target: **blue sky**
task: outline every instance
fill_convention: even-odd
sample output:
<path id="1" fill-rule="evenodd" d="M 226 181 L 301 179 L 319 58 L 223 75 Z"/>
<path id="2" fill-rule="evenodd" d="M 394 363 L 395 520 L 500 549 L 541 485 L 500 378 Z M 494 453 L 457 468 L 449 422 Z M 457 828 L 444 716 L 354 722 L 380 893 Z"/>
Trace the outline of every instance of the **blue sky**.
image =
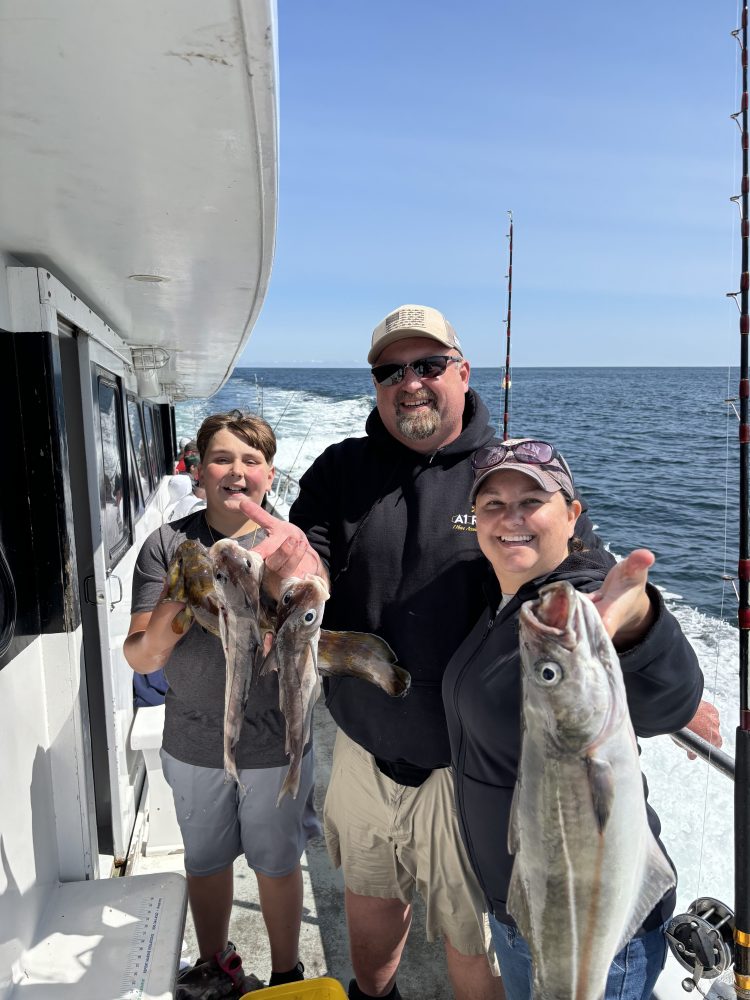
<path id="1" fill-rule="evenodd" d="M 373 326 L 388 312 L 407 301 L 436 306 L 452 321 L 474 366 L 504 364 L 508 208 L 514 215 L 512 362 L 521 365 L 727 365 L 738 356 L 737 309 L 724 293 L 739 286 L 738 212 L 727 199 L 739 189 L 739 132 L 728 116 L 739 107 L 739 48 L 729 32 L 737 25 L 738 7 L 725 0 L 629 0 L 628 4 L 502 0 L 279 0 L 280 203 L 275 261 L 267 300 L 240 364 L 364 365 Z"/>

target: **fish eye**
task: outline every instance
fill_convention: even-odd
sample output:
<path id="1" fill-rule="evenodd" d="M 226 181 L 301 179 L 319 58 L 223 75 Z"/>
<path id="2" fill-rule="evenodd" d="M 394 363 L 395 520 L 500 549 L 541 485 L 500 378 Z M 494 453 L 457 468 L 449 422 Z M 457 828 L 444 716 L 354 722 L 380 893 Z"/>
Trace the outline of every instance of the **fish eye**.
<path id="1" fill-rule="evenodd" d="M 222 571 L 218 570 L 214 574 L 216 580 L 220 582 L 226 582 L 228 578 Z"/>
<path id="2" fill-rule="evenodd" d="M 563 671 L 559 664 L 553 661 L 541 661 L 535 665 L 535 679 L 540 686 L 551 687 L 559 683 L 563 676 Z"/>
<path id="3" fill-rule="evenodd" d="M 313 609 L 309 609 L 304 615 L 302 620 L 306 624 L 311 624 L 315 621 L 317 617 L 317 612 Z"/>
<path id="4" fill-rule="evenodd" d="M 284 605 L 288 605 L 292 599 L 292 595 L 291 591 L 288 591 L 283 595 L 282 602 Z"/>

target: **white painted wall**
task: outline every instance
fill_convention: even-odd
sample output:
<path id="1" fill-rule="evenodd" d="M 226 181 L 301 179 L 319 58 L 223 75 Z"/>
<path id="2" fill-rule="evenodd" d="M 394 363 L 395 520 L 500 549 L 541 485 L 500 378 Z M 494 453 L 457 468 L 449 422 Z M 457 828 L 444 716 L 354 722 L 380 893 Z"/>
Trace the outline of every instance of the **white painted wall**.
<path id="1" fill-rule="evenodd" d="M 11 330 L 11 320 L 9 299 L 8 284 L 6 272 L 6 267 L 15 267 L 19 266 L 19 261 L 8 254 L 0 251 L 0 266 L 2 266 L 2 276 L 0 276 L 0 330 Z"/>

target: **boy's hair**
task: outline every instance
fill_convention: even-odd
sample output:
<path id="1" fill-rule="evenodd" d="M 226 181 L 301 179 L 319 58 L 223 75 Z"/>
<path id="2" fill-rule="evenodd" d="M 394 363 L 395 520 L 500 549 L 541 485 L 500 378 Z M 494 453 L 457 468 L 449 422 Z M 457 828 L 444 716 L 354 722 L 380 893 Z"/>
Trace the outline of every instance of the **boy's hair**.
<path id="1" fill-rule="evenodd" d="M 276 437 L 270 425 L 260 416 L 235 409 L 226 413 L 213 414 L 203 421 L 197 435 L 197 445 L 202 463 L 212 437 L 219 431 L 226 429 L 245 440 L 247 444 L 260 451 L 269 465 L 273 463 L 276 450 Z"/>

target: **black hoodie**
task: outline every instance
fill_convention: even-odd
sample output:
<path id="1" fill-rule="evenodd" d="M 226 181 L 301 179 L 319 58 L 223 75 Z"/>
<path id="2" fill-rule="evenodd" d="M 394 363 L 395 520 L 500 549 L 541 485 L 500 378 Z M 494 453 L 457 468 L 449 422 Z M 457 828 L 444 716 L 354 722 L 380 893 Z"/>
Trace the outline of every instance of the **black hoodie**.
<path id="1" fill-rule="evenodd" d="M 290 521 L 302 528 L 329 569 L 332 584 L 323 624 L 324 628 L 375 633 L 386 640 L 412 678 L 412 689 L 402 699 L 393 699 L 369 683 L 353 678 L 329 678 L 326 683 L 326 702 L 337 724 L 355 741 L 376 757 L 381 770 L 405 784 L 420 784 L 429 770 L 450 764 L 450 751 L 440 685 L 448 659 L 471 629 L 485 604 L 482 587 L 487 565 L 478 548 L 469 494 L 472 481 L 471 455 L 494 439 L 488 412 L 480 398 L 470 389 L 466 397 L 462 432 L 457 439 L 430 455 L 420 454 L 397 441 L 384 426 L 376 408 L 368 418 L 365 438 L 349 438 L 326 449 L 302 478 L 300 495 L 291 510 Z M 426 773 L 409 775 L 410 767 Z M 384 761 L 403 767 L 387 768 Z"/>
<path id="2" fill-rule="evenodd" d="M 497 919 L 509 921 L 505 906 L 513 859 L 507 849 L 510 807 L 518 770 L 521 736 L 521 669 L 518 634 L 518 616 L 522 602 L 535 598 L 542 584 L 556 580 L 566 580 L 585 593 L 599 589 L 604 575 L 597 557 L 589 553 L 574 553 L 551 574 L 524 585 L 495 618 L 501 595 L 493 575 L 488 593 L 489 604 L 472 631 L 456 651 L 445 670 L 443 689 L 451 745 L 457 807 L 462 837 L 474 872 Z M 657 617 L 641 643 L 620 655 L 630 715 L 637 736 L 647 737 L 674 732 L 692 720 L 701 698 L 704 680 L 695 654 L 655 587 L 647 587 Z M 671 891 L 643 924 L 649 930 L 659 925 L 673 912 L 675 895 Z M 649 825 L 657 838 L 661 827 L 656 813 L 647 805 Z"/>

